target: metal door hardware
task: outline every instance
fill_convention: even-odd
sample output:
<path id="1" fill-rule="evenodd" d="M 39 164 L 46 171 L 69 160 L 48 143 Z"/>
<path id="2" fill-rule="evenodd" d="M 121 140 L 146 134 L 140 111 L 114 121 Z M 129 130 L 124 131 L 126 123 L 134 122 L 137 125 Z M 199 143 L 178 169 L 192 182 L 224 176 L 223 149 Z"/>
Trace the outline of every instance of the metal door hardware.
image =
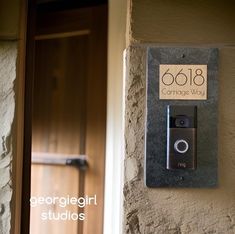
<path id="1" fill-rule="evenodd" d="M 34 164 L 53 165 L 76 166 L 77 168 L 83 170 L 87 168 L 88 166 L 87 159 L 86 155 L 63 155 L 59 154 L 43 153 L 34 153 L 33 151 L 32 156 L 32 163 Z"/>

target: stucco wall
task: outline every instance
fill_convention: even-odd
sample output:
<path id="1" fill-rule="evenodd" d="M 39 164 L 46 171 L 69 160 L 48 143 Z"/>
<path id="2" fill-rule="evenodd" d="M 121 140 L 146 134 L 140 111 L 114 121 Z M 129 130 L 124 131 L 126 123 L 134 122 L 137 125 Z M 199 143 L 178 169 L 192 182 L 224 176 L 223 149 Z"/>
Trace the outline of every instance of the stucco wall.
<path id="1" fill-rule="evenodd" d="M 223 6 L 215 1 L 194 1 L 198 4 L 188 1 L 175 1 L 171 5 L 170 1 L 150 0 L 133 0 L 130 5 L 129 47 L 126 60 L 127 76 L 126 80 L 125 113 L 125 169 L 124 202 L 124 233 L 161 234 L 191 233 L 195 234 L 208 233 L 223 233 L 230 234 L 235 233 L 235 188 L 234 184 L 235 170 L 235 162 L 234 158 L 235 148 L 235 106 L 235 37 L 233 27 L 235 16 L 230 13 L 235 10 L 232 3 Z M 199 46 L 213 46 L 219 48 L 219 77 L 220 81 L 219 94 L 219 163 L 219 188 L 209 189 L 150 189 L 144 186 L 144 141 L 146 86 L 146 41 L 162 46 L 176 46 L 180 45 Z M 186 30 L 182 29 L 183 24 L 187 25 Z M 200 12 L 200 16 L 197 21 L 197 13 Z M 182 28 L 179 33 L 176 29 Z M 183 18 L 186 13 L 187 19 Z M 185 33 L 184 38 L 181 33 Z"/>
<path id="2" fill-rule="evenodd" d="M 24 2 L 21 0 L 1 0 L 0 3 L 0 38 L 9 39 L 14 39 L 18 37 L 19 31 L 19 13 L 20 15 L 19 9 L 20 3 Z"/>
<path id="3" fill-rule="evenodd" d="M 20 0 L 14 0 L 10 1 L 6 0 L 2 0 L 0 3 L 0 119 L 1 123 L 0 132 L 0 234 L 6 234 L 13 233 L 14 230 L 17 230 L 16 223 L 14 220 L 15 208 L 15 203 L 14 199 L 16 191 L 15 188 L 16 180 L 13 176 L 17 175 L 13 166 L 17 162 L 16 134 L 17 136 L 16 127 L 16 104 L 18 85 L 16 85 L 16 77 L 19 72 L 17 62 L 19 31 L 20 33 L 19 27 L 20 3 L 24 2 Z M 17 207 L 21 207 L 18 204 Z"/>
<path id="4" fill-rule="evenodd" d="M 0 118 L 1 122 L 0 135 L 1 142 L 0 147 L 0 234 L 6 234 L 10 232 L 11 214 L 10 209 L 10 205 L 12 197 L 12 180 L 11 176 L 12 172 L 12 165 L 11 163 L 13 155 L 12 154 L 12 136 L 13 138 L 12 127 L 15 110 L 15 104 L 14 83 L 16 76 L 16 59 L 17 51 L 16 42 L 0 42 Z"/>
<path id="5" fill-rule="evenodd" d="M 235 5 L 233 1 L 229 0 L 199 0 L 195 1 L 181 0 L 128 0 L 131 2 L 129 10 L 129 28 L 128 33 L 130 37 L 129 42 L 146 42 L 168 44 L 172 43 L 191 44 L 189 43 L 198 44 L 209 44 L 207 43 L 216 44 L 225 43 L 227 44 L 234 43 L 235 35 L 234 27 L 235 17 L 234 13 Z"/>

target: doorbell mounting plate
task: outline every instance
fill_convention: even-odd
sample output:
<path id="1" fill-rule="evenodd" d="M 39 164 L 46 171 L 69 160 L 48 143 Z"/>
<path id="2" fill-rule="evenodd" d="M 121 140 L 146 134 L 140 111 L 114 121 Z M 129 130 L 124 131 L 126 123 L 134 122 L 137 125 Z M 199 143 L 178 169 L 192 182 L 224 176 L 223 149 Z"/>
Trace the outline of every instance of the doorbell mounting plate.
<path id="1" fill-rule="evenodd" d="M 145 140 L 145 185 L 148 187 L 189 187 L 194 188 L 213 187 L 217 186 L 217 158 L 218 148 L 217 136 L 218 84 L 218 49 L 214 48 L 154 47 L 147 47 L 147 70 L 146 79 L 147 83 L 146 94 L 146 117 Z"/>

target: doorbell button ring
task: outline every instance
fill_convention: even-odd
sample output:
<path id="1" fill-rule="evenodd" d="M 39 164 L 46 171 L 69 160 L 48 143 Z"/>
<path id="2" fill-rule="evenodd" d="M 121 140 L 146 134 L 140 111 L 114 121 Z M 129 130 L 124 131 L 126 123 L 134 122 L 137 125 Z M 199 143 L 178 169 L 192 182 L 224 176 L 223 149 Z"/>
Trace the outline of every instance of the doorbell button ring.
<path id="1" fill-rule="evenodd" d="M 189 148 L 189 146 L 188 142 L 182 139 L 177 140 L 174 144 L 174 148 L 176 152 L 183 154 L 187 152 Z"/>

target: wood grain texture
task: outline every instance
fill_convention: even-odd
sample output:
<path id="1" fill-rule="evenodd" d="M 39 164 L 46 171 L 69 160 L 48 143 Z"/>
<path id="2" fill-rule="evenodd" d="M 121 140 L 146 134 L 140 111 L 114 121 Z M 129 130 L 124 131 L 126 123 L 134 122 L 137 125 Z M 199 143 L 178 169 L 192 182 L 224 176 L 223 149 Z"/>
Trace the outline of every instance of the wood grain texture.
<path id="1" fill-rule="evenodd" d="M 91 28 L 92 24 L 92 9 L 90 8 L 85 8 L 81 9 L 77 9 L 58 12 L 44 13 L 38 14 L 37 19 L 36 31 L 36 35 L 39 35 L 50 34 L 68 32 L 82 30 Z"/>
<path id="2" fill-rule="evenodd" d="M 84 125 L 80 121 L 80 116 L 86 113 L 82 113 L 85 96 L 83 90 L 85 89 L 84 85 L 87 75 L 86 55 L 87 45 L 87 36 L 37 41 L 36 54 L 35 82 L 34 103 L 34 111 L 33 118 L 34 122 L 33 151 L 38 152 L 48 152 L 70 154 L 79 154 L 80 128 Z M 40 146 L 36 146 L 38 142 Z"/>
<path id="3" fill-rule="evenodd" d="M 22 196 L 22 187 L 23 181 L 22 183 L 23 167 L 23 145 L 24 127 L 23 129 L 24 123 L 24 103 L 25 81 L 25 67 L 26 59 L 25 61 L 26 53 L 26 43 L 27 21 L 27 0 L 21 0 L 19 16 L 19 36 L 18 47 L 17 70 L 17 79 L 15 84 L 16 90 L 16 119 L 15 117 L 16 122 L 15 126 L 16 132 L 16 137 L 15 141 L 16 145 L 16 158 L 13 162 L 13 166 L 12 171 L 14 192 L 13 195 L 13 202 L 12 202 L 14 209 L 12 209 L 12 229 L 13 229 L 12 233 L 16 234 L 20 233 L 21 223 L 21 218 L 22 206 L 21 202 Z"/>
<path id="4" fill-rule="evenodd" d="M 32 150 L 36 152 L 60 153 L 62 158 L 64 154 L 80 154 L 80 146 L 81 130 L 84 124 L 81 117 L 84 113 L 83 108 L 85 96 L 83 91 L 86 87 L 85 82 L 87 75 L 87 58 L 86 54 L 87 46 L 87 36 L 78 36 L 73 37 L 45 40 L 36 41 L 36 50 L 34 94 L 33 129 Z M 62 197 L 68 194 L 72 197 L 77 197 L 79 190 L 79 174 L 77 168 L 54 166 L 36 165 L 32 167 L 32 196 L 57 196 Z M 78 222 L 70 221 L 66 222 L 48 221 L 40 221 L 40 213 L 46 210 L 51 210 L 54 212 L 64 212 L 68 210 L 71 212 L 78 212 L 78 207 L 74 206 L 63 209 L 58 206 L 48 207 L 32 208 L 31 225 L 31 233 L 76 233 Z"/>
<path id="5" fill-rule="evenodd" d="M 106 89 L 107 37 L 107 7 L 100 7 L 89 8 L 68 12 L 49 15 L 39 16 L 38 20 L 45 17 L 51 20 L 38 23 L 36 36 L 55 34 L 64 34 L 78 30 L 87 30 L 90 34 L 44 40 L 38 40 L 36 44 L 36 55 L 33 124 L 33 151 L 66 154 L 87 154 L 89 167 L 85 174 L 85 181 L 82 179 L 84 175 L 73 170 L 60 167 L 53 168 L 49 166 L 45 167 L 37 165 L 33 166 L 32 181 L 32 195 L 50 193 L 48 194 L 58 193 L 61 197 L 65 191 L 72 196 L 81 196 L 83 193 L 90 196 L 97 195 L 97 206 L 89 206 L 84 209 L 86 218 L 78 227 L 81 233 L 85 234 L 102 233 L 103 225 L 103 206 L 105 147 L 106 109 Z M 31 215 L 32 233 L 61 233 L 76 233 L 77 222 L 56 225 L 52 223 L 40 223 L 38 218 L 39 210 Z M 49 186 L 42 182 L 49 180 Z M 65 22 L 61 17 L 67 18 Z M 63 186 L 59 185 L 63 180 Z"/>
<path id="6" fill-rule="evenodd" d="M 24 143 L 23 148 L 23 163 L 22 194 L 22 198 L 21 203 L 22 207 L 21 218 L 21 229 L 20 234 L 29 234 L 30 218 L 30 195 L 31 173 L 31 147 L 32 125 L 32 109 L 33 91 L 34 69 L 34 62 L 35 42 L 33 38 L 35 33 L 35 19 L 36 13 L 35 4 L 35 0 L 30 0 L 32 1 L 28 1 L 27 29 L 26 44 L 26 60 L 25 73 L 25 77 L 24 108 L 24 134 L 23 139 Z"/>
<path id="7" fill-rule="evenodd" d="M 59 166 L 36 166 L 36 165 L 32 167 L 32 175 L 31 173 L 33 183 L 31 188 L 32 192 L 32 196 L 45 196 L 43 197 L 52 196 L 67 197 L 68 193 L 72 197 L 77 197 L 78 191 L 78 172 L 76 168 L 67 167 Z M 33 220 L 31 223 L 31 229 L 30 233 L 56 233 L 60 234 L 69 233 L 76 233 L 77 229 L 77 223 L 72 220 L 60 221 L 52 221 L 54 220 L 42 221 L 40 222 L 42 212 L 48 212 L 49 210 L 53 212 L 57 215 L 58 212 L 63 213 L 67 211 L 73 213 L 78 213 L 78 206 L 66 206 L 66 208 L 60 207 L 58 203 L 55 205 L 43 205 L 39 208 L 35 208 L 31 209 L 31 219 Z M 71 181 L 71 174 L 74 177 Z"/>
<path id="8" fill-rule="evenodd" d="M 85 213 L 86 211 L 88 221 L 84 223 L 84 234 L 102 233 L 103 227 L 103 216 L 104 194 L 104 189 L 105 153 L 105 140 L 106 116 L 106 94 L 107 90 L 106 85 L 107 70 L 105 61 L 107 61 L 107 10 L 105 6 L 96 10 L 94 9 L 92 13 L 92 34 L 90 38 L 90 43 L 89 54 L 94 56 L 89 56 L 89 62 L 91 69 L 89 69 L 87 88 L 87 110 L 86 153 L 89 157 L 89 168 L 85 180 L 85 194 L 97 194 L 98 204 L 96 207 L 92 206 L 85 207 Z M 97 224 L 94 226 L 89 224 Z"/>

